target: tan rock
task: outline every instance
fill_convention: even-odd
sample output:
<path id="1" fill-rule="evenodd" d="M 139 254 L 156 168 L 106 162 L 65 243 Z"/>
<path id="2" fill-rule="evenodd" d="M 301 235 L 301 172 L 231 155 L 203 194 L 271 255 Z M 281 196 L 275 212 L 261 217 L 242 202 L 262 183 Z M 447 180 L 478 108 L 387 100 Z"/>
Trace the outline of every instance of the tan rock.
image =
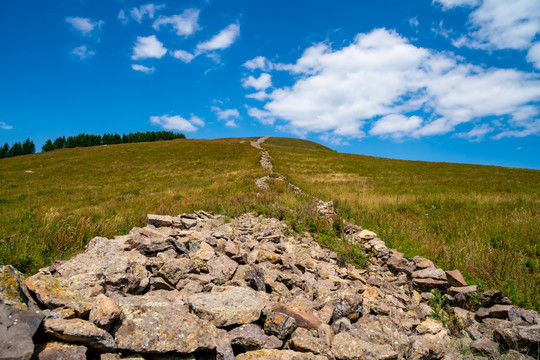
<path id="1" fill-rule="evenodd" d="M 72 344 L 68 344 L 60 342 L 50 342 L 48 343 L 39 345 L 36 350 L 37 358 L 39 360 L 86 360 L 87 358 L 86 354 L 88 349 L 85 346 Z"/>
<path id="2" fill-rule="evenodd" d="M 99 328 L 90 322 L 80 319 L 48 319 L 44 321 L 44 327 L 45 333 L 56 338 L 69 342 L 77 342 L 98 350 L 105 351 L 116 350 L 116 344 L 113 337 L 109 333 L 104 330 Z"/>
<path id="3" fill-rule="evenodd" d="M 311 353 L 305 353 L 297 352 L 290 350 L 263 349 L 263 350 L 252 351 L 240 354 L 235 358 L 238 360 L 326 360 L 329 359 L 325 356 L 319 355 L 315 355 Z"/>
<path id="4" fill-rule="evenodd" d="M 17 307 L 22 310 L 39 310 L 39 308 L 31 296 L 24 281 L 24 275 L 10 265 L 0 265 L 0 303 L 6 303 Z"/>
<path id="5" fill-rule="evenodd" d="M 287 315 L 295 319 L 297 326 L 309 329 L 317 329 L 323 324 L 315 315 L 308 313 L 296 310 L 290 307 L 280 303 L 278 303 L 271 307 L 271 310 L 275 312 L 279 312 Z"/>
<path id="6" fill-rule="evenodd" d="M 447 277 L 447 279 L 450 285 L 454 287 L 465 287 L 468 285 L 464 278 L 459 270 L 450 270 L 452 271 L 447 271 L 445 272 Z"/>
<path id="7" fill-rule="evenodd" d="M 89 320 L 96 325 L 104 329 L 108 330 L 113 323 L 120 315 L 120 310 L 115 301 L 108 297 L 102 294 L 100 294 L 96 297 L 94 305 L 91 311 L 90 310 Z"/>

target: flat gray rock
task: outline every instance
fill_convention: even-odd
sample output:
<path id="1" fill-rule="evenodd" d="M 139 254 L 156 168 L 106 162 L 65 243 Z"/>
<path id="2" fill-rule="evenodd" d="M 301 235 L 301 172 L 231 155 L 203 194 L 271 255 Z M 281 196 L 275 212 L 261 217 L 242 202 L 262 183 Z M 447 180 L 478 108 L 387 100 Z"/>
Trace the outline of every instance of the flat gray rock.
<path id="1" fill-rule="evenodd" d="M 44 316 L 41 312 L 24 310 L 12 305 L 0 303 L 0 360 L 29 360 L 34 352 L 34 344 L 32 338 L 42 321 Z"/>

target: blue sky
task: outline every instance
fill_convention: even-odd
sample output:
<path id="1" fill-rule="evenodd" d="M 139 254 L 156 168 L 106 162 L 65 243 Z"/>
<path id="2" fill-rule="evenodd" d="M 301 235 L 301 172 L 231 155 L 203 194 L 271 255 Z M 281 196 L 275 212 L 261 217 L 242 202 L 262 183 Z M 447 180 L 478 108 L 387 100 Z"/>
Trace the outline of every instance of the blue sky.
<path id="1" fill-rule="evenodd" d="M 182 131 L 190 138 L 206 138 L 268 135 L 301 137 L 319 142 L 339 151 L 403 159 L 489 164 L 540 169 L 540 3 L 536 0 L 395 0 L 363 1 L 273 0 L 184 1 L 60 0 L 52 2 L 22 0 L 1 2 L 0 9 L 1 55 L 0 60 L 0 143 L 22 141 L 30 136 L 39 148 L 48 138 L 81 133 L 129 132 L 166 129 Z"/>

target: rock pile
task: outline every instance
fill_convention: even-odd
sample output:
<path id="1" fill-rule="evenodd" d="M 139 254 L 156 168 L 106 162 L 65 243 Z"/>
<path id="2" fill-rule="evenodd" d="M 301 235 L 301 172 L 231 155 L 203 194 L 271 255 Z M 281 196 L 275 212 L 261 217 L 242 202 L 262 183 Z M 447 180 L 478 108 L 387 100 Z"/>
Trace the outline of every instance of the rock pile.
<path id="1" fill-rule="evenodd" d="M 129 234 L 109 239 L 98 237 L 90 241 L 85 252 L 67 261 L 57 262 L 26 279 L 10 266 L 0 266 L 0 359 L 152 359 L 288 359 L 292 360 L 313 359 L 466 359 L 457 349 L 473 349 L 479 354 L 476 358 L 534 359 L 537 355 L 540 332 L 540 318 L 537 312 L 516 308 L 497 290 L 478 294 L 474 286 L 467 286 L 459 272 L 436 269 L 431 261 L 420 257 L 407 259 L 397 251 L 390 249 L 372 232 L 350 225 L 345 228 L 347 239 L 371 252 L 369 269 L 359 269 L 341 262 L 336 254 L 319 246 L 308 234 L 301 236 L 290 233 L 283 222 L 248 213 L 227 223 L 224 217 L 199 211 L 175 217 L 148 215 L 146 227 L 133 229 Z M 461 322 L 461 334 L 452 333 L 455 329 L 433 318 L 435 309 L 431 289 L 439 289 L 445 301 L 452 305 L 451 313 Z"/>

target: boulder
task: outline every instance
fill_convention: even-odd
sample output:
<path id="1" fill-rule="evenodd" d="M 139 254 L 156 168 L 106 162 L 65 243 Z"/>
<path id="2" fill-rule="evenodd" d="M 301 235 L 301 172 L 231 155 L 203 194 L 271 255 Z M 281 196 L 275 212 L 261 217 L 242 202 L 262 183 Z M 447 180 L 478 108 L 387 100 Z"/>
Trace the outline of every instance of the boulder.
<path id="1" fill-rule="evenodd" d="M 391 359 L 398 359 L 398 354 L 389 344 L 376 344 L 365 341 L 355 336 L 350 332 L 343 332 L 336 335 L 332 344 L 332 352 L 336 359 L 343 360 L 378 359 L 376 360 Z"/>
<path id="2" fill-rule="evenodd" d="M 440 332 L 443 328 L 443 324 L 438 321 L 431 318 L 428 318 L 416 327 L 416 331 L 420 334 L 436 334 Z"/>
<path id="3" fill-rule="evenodd" d="M 427 278 L 446 281 L 446 276 L 445 272 L 441 269 L 433 268 L 426 268 L 426 269 L 414 271 L 412 274 L 413 279 L 417 279 L 418 278 L 423 279 Z"/>
<path id="4" fill-rule="evenodd" d="M 185 258 L 173 258 L 164 263 L 164 265 L 158 270 L 158 275 L 164 279 L 170 284 L 174 286 L 184 277 L 195 268 L 195 264 L 192 260 Z"/>
<path id="5" fill-rule="evenodd" d="M 105 351 L 111 351 L 116 349 L 116 344 L 114 338 L 109 333 L 90 322 L 80 319 L 48 319 L 44 321 L 44 330 L 46 334 L 64 341 L 81 343 L 96 350 Z"/>
<path id="6" fill-rule="evenodd" d="M 39 310 L 39 308 L 31 296 L 24 281 L 24 275 L 10 265 L 0 265 L 0 303 L 9 304 L 17 307 L 22 310 Z"/>
<path id="7" fill-rule="evenodd" d="M 495 305 L 491 307 L 488 310 L 491 316 L 496 318 L 503 319 L 507 319 L 508 317 L 509 312 L 515 307 L 511 305 Z"/>
<path id="8" fill-rule="evenodd" d="M 115 334 L 115 338 L 119 349 L 133 352 L 150 353 L 164 353 L 174 351 L 182 353 L 189 353 L 201 350 L 208 350 L 215 349 L 219 331 L 210 323 L 200 319 L 189 312 L 186 306 L 182 306 L 181 300 L 172 296 L 168 297 L 158 292 L 139 296 L 132 296 L 118 299 L 118 304 L 121 310 L 120 324 Z"/>
<path id="9" fill-rule="evenodd" d="M 217 287 L 212 293 L 199 293 L 189 296 L 187 300 L 191 310 L 200 317 L 211 322 L 218 327 L 222 327 L 236 324 L 240 325 L 257 321 L 265 304 L 256 294 L 252 289 L 239 287 L 226 286 L 222 287 Z"/>
<path id="10" fill-rule="evenodd" d="M 416 268 L 420 269 L 435 268 L 434 263 L 430 260 L 420 256 L 416 256 L 411 259 L 413 262 Z"/>
<path id="11" fill-rule="evenodd" d="M 0 303 L 0 360 L 29 360 L 34 352 L 34 346 L 33 337 L 44 317 L 42 313 L 38 311 L 23 310 L 19 307 L 15 305 Z"/>
<path id="12" fill-rule="evenodd" d="M 244 351 L 251 351 L 265 348 L 268 349 L 276 349 L 281 347 L 283 343 L 277 337 L 265 335 L 263 330 L 260 326 L 253 324 L 245 324 L 232 330 L 228 333 L 232 346 L 240 349 Z"/>
<path id="13" fill-rule="evenodd" d="M 86 360 L 87 358 L 86 354 L 88 349 L 84 346 L 53 341 L 48 343 L 37 346 L 36 354 L 38 360 Z"/>
<path id="14" fill-rule="evenodd" d="M 213 258 L 208 261 L 207 266 L 209 274 L 214 278 L 214 283 L 218 285 L 222 285 L 226 282 L 231 279 L 235 272 L 238 266 L 238 263 L 234 261 L 226 255 L 222 255 Z"/>
<path id="15" fill-rule="evenodd" d="M 152 225 L 156 227 L 182 227 L 182 224 L 180 220 L 176 217 L 166 215 L 162 215 L 148 214 L 147 217 L 146 221 L 148 225 Z"/>
<path id="16" fill-rule="evenodd" d="M 89 298 L 85 297 L 81 292 L 71 289 L 67 282 L 60 278 L 56 278 L 52 276 L 38 273 L 26 279 L 25 283 L 32 293 L 34 293 L 39 302 L 45 306 L 52 309 L 62 307 L 73 309 L 79 317 L 87 316 L 92 308 L 92 304 Z"/>
<path id="17" fill-rule="evenodd" d="M 484 338 L 480 339 L 479 339 L 472 342 L 471 347 L 482 354 L 487 355 L 494 359 L 498 359 L 500 357 L 499 346 L 497 343 L 491 340 Z"/>
<path id="18" fill-rule="evenodd" d="M 322 339 L 314 336 L 310 332 L 310 331 L 304 328 L 297 328 L 291 336 L 290 343 L 290 348 L 293 350 L 303 352 L 310 352 L 316 354 L 323 354 L 327 353 L 330 349 L 330 343 L 328 343 Z"/>
<path id="19" fill-rule="evenodd" d="M 444 289 L 448 286 L 448 282 L 444 280 L 440 280 L 429 278 L 417 278 L 413 279 L 413 285 L 419 289 L 423 291 L 429 291 L 436 288 L 440 289 Z"/>
<path id="20" fill-rule="evenodd" d="M 278 312 L 267 312 L 264 324 L 264 330 L 267 334 L 274 335 L 278 338 L 284 340 L 296 330 L 297 326 L 296 321 L 294 318 L 282 313 Z"/>
<path id="21" fill-rule="evenodd" d="M 494 336 L 496 340 L 507 348 L 514 349 L 524 353 L 537 354 L 539 350 L 540 342 L 540 325 L 535 325 L 531 326 L 518 326 L 495 330 Z"/>
<path id="22" fill-rule="evenodd" d="M 369 240 L 373 239 L 377 236 L 376 233 L 373 232 L 368 230 L 362 230 L 359 235 L 359 237 L 363 240 Z"/>
<path id="23" fill-rule="evenodd" d="M 461 273 L 459 270 L 450 270 L 452 271 L 447 271 L 445 272 L 447 279 L 447 280 L 452 287 L 464 287 L 468 286 L 467 282 L 466 282 Z"/>
<path id="24" fill-rule="evenodd" d="M 452 286 L 448 288 L 447 293 L 452 296 L 454 296 L 458 294 L 463 294 L 467 295 L 472 294 L 477 292 L 477 287 L 476 285 L 472 285 L 470 286 L 466 286 L 458 287 Z"/>
<path id="25" fill-rule="evenodd" d="M 89 315 L 89 320 L 96 325 L 106 330 L 108 330 L 113 323 L 120 315 L 120 310 L 115 301 L 108 297 L 100 293 L 95 299 L 94 305 Z"/>
<path id="26" fill-rule="evenodd" d="M 309 329 L 318 329 L 323 323 L 315 315 L 302 311 L 297 310 L 283 304 L 277 303 L 271 307 L 271 311 L 277 312 L 285 314 L 290 317 L 294 318 L 297 326 Z"/>

